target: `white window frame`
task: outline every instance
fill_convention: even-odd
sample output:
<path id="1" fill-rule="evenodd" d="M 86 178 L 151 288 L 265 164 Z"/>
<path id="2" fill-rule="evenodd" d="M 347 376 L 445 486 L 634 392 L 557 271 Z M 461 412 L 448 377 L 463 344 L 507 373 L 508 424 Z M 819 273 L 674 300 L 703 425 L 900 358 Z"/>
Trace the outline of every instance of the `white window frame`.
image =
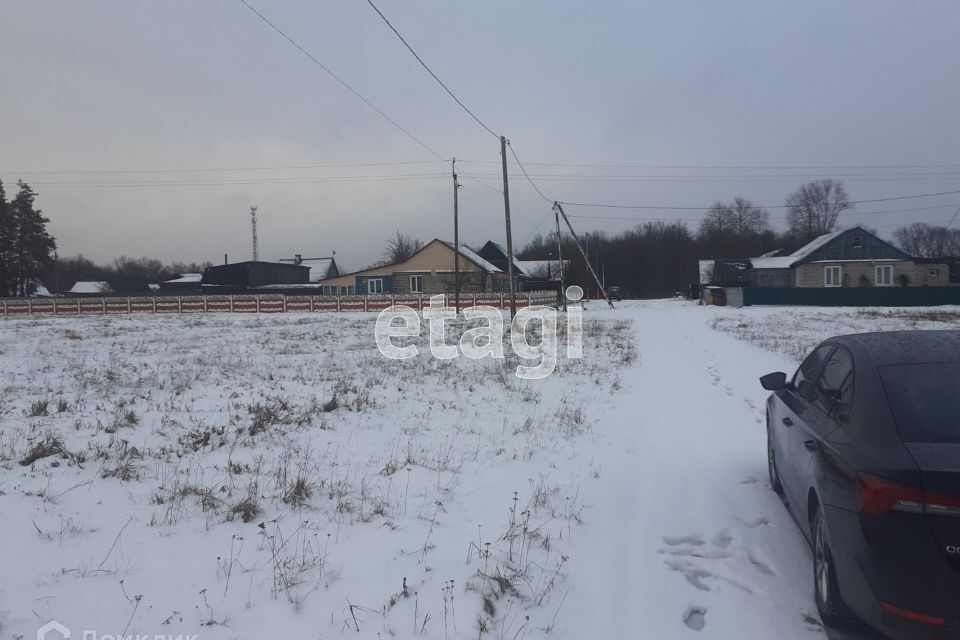
<path id="1" fill-rule="evenodd" d="M 410 292 L 413 293 L 422 294 L 424 291 L 424 275 L 409 275 L 410 288 Z M 414 282 L 419 282 L 419 287 L 415 286 Z"/>
<path id="2" fill-rule="evenodd" d="M 894 269 L 893 265 L 875 265 L 875 280 L 876 286 L 893 286 L 894 282 Z M 881 272 L 889 273 L 889 277 L 886 282 L 881 276 Z"/>
<path id="3" fill-rule="evenodd" d="M 842 286 L 842 266 L 836 265 L 829 265 L 824 267 L 824 287 L 838 287 Z M 829 274 L 835 272 L 836 274 L 835 282 L 831 282 L 835 279 L 830 278 Z"/>
<path id="4" fill-rule="evenodd" d="M 368 295 L 383 295 L 383 278 L 370 278 L 366 280 L 367 284 L 366 290 Z M 373 286 L 373 283 L 378 283 L 376 287 Z"/>

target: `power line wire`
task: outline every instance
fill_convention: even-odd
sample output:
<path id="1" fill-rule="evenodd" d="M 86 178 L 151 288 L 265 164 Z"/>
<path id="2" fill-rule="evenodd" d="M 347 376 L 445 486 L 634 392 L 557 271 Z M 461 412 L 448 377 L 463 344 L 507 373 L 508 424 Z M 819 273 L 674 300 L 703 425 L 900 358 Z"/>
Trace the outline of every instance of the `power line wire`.
<path id="1" fill-rule="evenodd" d="M 189 173 L 236 172 L 336 168 L 396 166 L 448 163 L 445 159 L 442 160 L 355 163 L 267 166 L 245 167 L 204 168 L 173 169 L 169 168 L 161 169 L 132 169 L 108 170 L 0 170 L 0 174 L 43 175 L 102 175 Z"/>
<path id="2" fill-rule="evenodd" d="M 446 159 L 435 160 L 343 163 L 258 166 L 218 167 L 139 169 L 90 169 L 84 170 L 74 169 L 52 170 L 30 169 L 0 169 L 0 174 L 45 175 L 76 175 L 177 173 L 246 172 L 254 171 L 297 170 L 339 168 L 420 165 L 448 163 Z M 681 180 L 707 178 L 727 179 L 772 178 L 815 178 L 822 174 L 805 174 L 711 175 L 655 175 L 588 173 L 531 173 L 530 176 L 540 179 L 608 178 Z M 912 177 L 923 178 L 929 176 L 960 176 L 960 170 L 937 172 L 900 172 L 833 174 L 831 178 L 867 177 L 871 178 L 890 177 Z M 552 163 L 529 163 L 524 163 L 527 167 L 540 166 L 571 167 L 595 167 L 628 168 L 633 165 L 579 165 Z M 483 177 L 500 177 L 500 173 L 476 173 Z M 489 164 L 500 164 L 494 161 L 471 161 Z"/>
<path id="3" fill-rule="evenodd" d="M 540 174 L 531 174 L 526 177 L 546 182 L 552 182 L 613 183 L 659 183 L 663 184 L 678 183 L 728 183 L 732 184 L 745 183 L 790 183 L 799 180 L 794 177 L 776 177 L 772 176 L 756 177 L 714 177 L 648 176 L 610 176 L 588 175 Z M 873 176 L 851 177 L 843 178 L 848 182 L 854 183 L 867 182 L 938 182 L 943 181 L 956 182 L 960 179 L 960 175 L 924 176 Z M 477 174 L 483 177 L 497 177 L 492 174 Z"/>
<path id="4" fill-rule="evenodd" d="M 72 187 L 83 188 L 138 187 L 174 187 L 205 186 L 309 184 L 368 182 L 381 182 L 431 180 L 447 179 L 447 174 L 412 174 L 408 175 L 384 176 L 364 176 L 313 178 L 289 178 L 239 179 L 188 180 L 98 181 L 42 182 L 31 184 L 39 188 L 68 188 Z"/>
<path id="5" fill-rule="evenodd" d="M 960 167 L 960 164 L 915 164 L 871 165 L 663 165 L 642 163 L 638 164 L 605 164 L 528 162 L 528 166 L 545 166 L 591 168 L 641 168 L 687 170 L 696 169 L 769 170 L 787 169 L 798 170 L 831 169 L 911 169 Z M 496 161 L 484 160 L 457 160 L 467 164 L 496 164 Z"/>
<path id="6" fill-rule="evenodd" d="M 958 206 L 957 210 L 952 217 L 948 222 L 946 226 L 949 229 L 960 214 L 960 206 Z"/>
<path id="7" fill-rule="evenodd" d="M 689 207 L 645 205 L 630 205 L 603 203 L 591 203 L 560 201 L 561 204 L 571 206 L 639 210 L 670 210 L 693 211 L 703 210 L 709 207 Z M 874 199 L 847 201 L 850 205 L 869 203 L 883 202 L 958 194 L 960 190 L 950 191 Z M 760 208 L 773 209 L 790 208 L 790 205 L 754 205 Z"/>
<path id="8" fill-rule="evenodd" d="M 387 18 L 383 13 L 371 0 L 367 0 L 368 3 L 405 46 L 421 65 L 430 75 L 446 92 L 453 100 L 483 128 L 493 136 L 498 138 L 501 137 L 489 127 L 455 95 L 443 81 L 438 77 Z"/>
<path id="9" fill-rule="evenodd" d="M 507 146 L 510 150 L 518 166 L 521 170 L 527 180 L 542 199 L 551 204 L 552 204 L 556 201 L 547 197 L 530 177 L 522 163 L 520 161 L 511 143 L 507 140 Z"/>
<path id="10" fill-rule="evenodd" d="M 701 222 L 707 218 L 703 217 L 645 217 L 623 216 L 600 216 L 568 214 L 568 217 L 589 220 L 609 220 L 632 221 L 646 222 L 651 221 L 663 221 L 670 222 L 674 221 L 695 222 Z M 861 215 L 874 215 L 894 213 L 904 213 L 933 210 L 938 209 L 951 208 L 958 205 L 950 204 L 936 206 L 899 209 L 889 210 L 889 209 L 874 211 L 844 211 L 837 214 L 846 216 Z M 785 220 L 787 216 L 773 216 L 772 219 L 777 220 Z"/>
<path id="11" fill-rule="evenodd" d="M 398 123 L 370 101 L 303 47 L 295 40 L 272 22 L 255 8 L 246 0 L 238 0 L 261 20 L 270 27 L 346 89 L 412 140 L 438 158 L 444 161 L 448 160 L 405 128 Z"/>

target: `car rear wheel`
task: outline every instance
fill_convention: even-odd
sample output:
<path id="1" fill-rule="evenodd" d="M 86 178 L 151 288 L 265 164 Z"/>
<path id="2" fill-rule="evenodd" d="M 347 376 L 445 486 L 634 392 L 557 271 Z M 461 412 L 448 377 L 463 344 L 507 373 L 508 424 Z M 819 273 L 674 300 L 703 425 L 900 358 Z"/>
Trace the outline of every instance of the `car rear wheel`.
<path id="1" fill-rule="evenodd" d="M 841 600 L 831 550 L 827 536 L 825 522 L 819 507 L 814 514 L 812 524 L 814 544 L 814 579 L 816 604 L 824 622 L 832 623 L 849 621 L 851 617 L 849 611 Z"/>

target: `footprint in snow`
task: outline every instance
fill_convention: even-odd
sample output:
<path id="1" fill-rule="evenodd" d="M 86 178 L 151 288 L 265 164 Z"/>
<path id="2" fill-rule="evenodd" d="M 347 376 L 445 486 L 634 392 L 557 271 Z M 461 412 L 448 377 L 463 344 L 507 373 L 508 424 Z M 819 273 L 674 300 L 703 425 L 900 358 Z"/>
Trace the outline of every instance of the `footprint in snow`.
<path id="1" fill-rule="evenodd" d="M 692 534 L 684 536 L 666 536 L 661 539 L 667 546 L 659 550 L 660 554 L 665 556 L 664 561 L 668 568 L 681 574 L 695 588 L 702 591 L 710 591 L 714 582 L 723 581 L 733 585 L 748 593 L 754 593 L 754 588 L 742 580 L 749 573 L 749 569 L 768 576 L 776 576 L 777 572 L 769 561 L 759 552 L 743 544 L 733 545 L 737 538 L 734 533 L 727 529 L 722 529 L 709 539 L 699 534 Z M 742 522 L 747 528 L 754 528 L 768 523 L 765 517 L 751 522 Z"/>
<path id="2" fill-rule="evenodd" d="M 823 631 L 823 625 L 818 615 L 811 611 L 802 611 L 801 615 L 806 627 L 810 631 L 819 632 Z"/>
<path id="3" fill-rule="evenodd" d="M 738 521 L 748 528 L 752 529 L 757 527 L 764 526 L 769 524 L 769 519 L 765 517 L 760 517 L 754 520 L 747 521 L 737 518 Z"/>
<path id="4" fill-rule="evenodd" d="M 733 540 L 733 536 L 729 532 L 728 530 L 724 529 L 715 536 L 713 540 L 713 544 L 718 547 L 724 549 L 728 548 Z"/>
<path id="5" fill-rule="evenodd" d="M 752 550 L 748 552 L 748 557 L 750 561 L 758 570 L 767 575 L 773 576 L 777 574 L 767 563 L 763 561 L 755 551 Z"/>
<path id="6" fill-rule="evenodd" d="M 686 611 L 683 617 L 683 621 L 686 626 L 696 631 L 699 631 L 703 629 L 705 625 L 705 616 L 707 612 L 706 608 L 692 607 Z"/>
<path id="7" fill-rule="evenodd" d="M 666 536 L 662 538 L 663 542 L 669 546 L 673 547 L 686 544 L 689 545 L 695 545 L 699 546 L 705 544 L 705 540 L 702 536 L 696 535 L 691 535 L 687 536 Z"/>

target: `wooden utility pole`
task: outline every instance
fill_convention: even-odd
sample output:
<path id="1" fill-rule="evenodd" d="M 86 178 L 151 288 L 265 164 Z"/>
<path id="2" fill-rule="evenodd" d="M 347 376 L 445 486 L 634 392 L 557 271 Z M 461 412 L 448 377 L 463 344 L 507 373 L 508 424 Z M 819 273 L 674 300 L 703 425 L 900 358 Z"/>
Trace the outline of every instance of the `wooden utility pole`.
<path id="1" fill-rule="evenodd" d="M 454 204 L 454 239 L 455 261 L 455 305 L 456 313 L 459 314 L 460 308 L 460 260 L 458 224 L 458 192 L 460 187 L 455 167 L 456 158 L 452 158 L 452 165 L 453 188 Z"/>
<path id="2" fill-rule="evenodd" d="M 605 289 L 587 257 L 586 253 L 581 245 L 577 236 L 562 207 L 559 202 L 555 202 L 555 207 L 564 220 L 590 272 L 593 277 L 594 281 L 599 288 L 604 298 L 610 307 L 614 308 L 613 304 L 608 297 Z"/>
<path id="3" fill-rule="evenodd" d="M 505 212 L 508 270 L 510 301 L 511 317 L 516 316 L 516 306 L 513 255 L 512 234 L 508 181 L 506 149 L 507 142 L 505 136 L 500 136 L 501 146 L 502 169 L 503 179 L 503 189 Z"/>
<path id="4" fill-rule="evenodd" d="M 555 204 L 553 208 L 555 214 L 557 239 L 558 259 L 561 288 L 560 295 L 562 302 L 564 312 L 567 312 L 567 304 L 565 278 L 563 262 L 562 243 L 562 239 L 560 223 L 559 205 Z"/>

